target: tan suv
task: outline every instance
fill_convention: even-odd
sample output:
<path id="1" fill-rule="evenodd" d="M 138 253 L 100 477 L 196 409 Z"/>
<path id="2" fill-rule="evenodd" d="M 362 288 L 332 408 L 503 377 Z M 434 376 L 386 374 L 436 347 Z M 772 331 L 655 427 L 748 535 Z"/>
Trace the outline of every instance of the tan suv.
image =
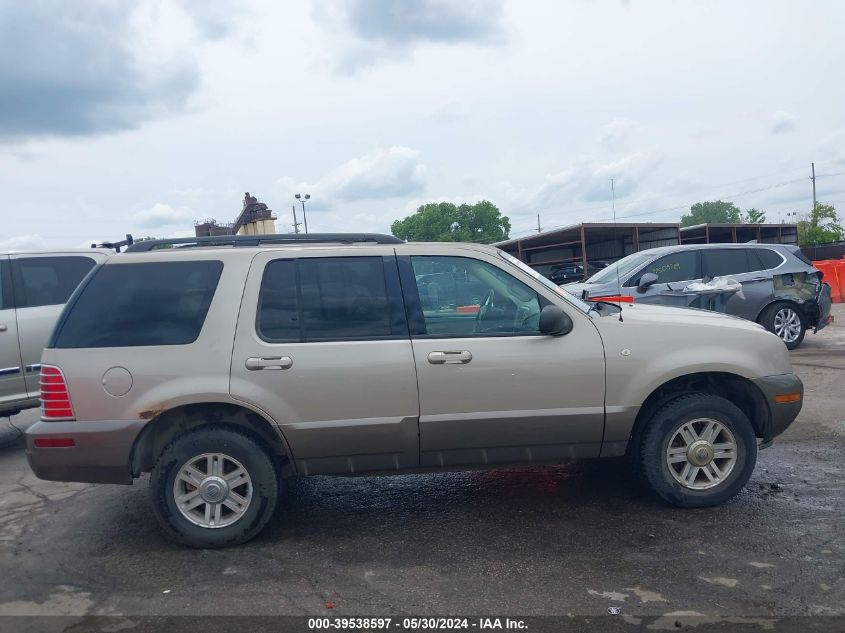
<path id="1" fill-rule="evenodd" d="M 38 477 L 66 481 L 129 483 L 148 470 L 154 510 L 165 532 L 182 543 L 209 548 L 241 543 L 256 535 L 271 518 L 285 476 L 448 469 L 632 455 L 655 492 L 674 505 L 692 507 L 718 504 L 734 496 L 749 479 L 760 446 L 766 446 L 794 420 L 802 405 L 803 389 L 781 340 L 753 322 L 714 313 L 657 306 L 586 305 L 497 248 L 471 244 L 404 243 L 388 235 L 253 236 L 145 242 L 105 261 L 72 296 L 42 356 L 43 417 L 27 431 L 28 460 Z"/>

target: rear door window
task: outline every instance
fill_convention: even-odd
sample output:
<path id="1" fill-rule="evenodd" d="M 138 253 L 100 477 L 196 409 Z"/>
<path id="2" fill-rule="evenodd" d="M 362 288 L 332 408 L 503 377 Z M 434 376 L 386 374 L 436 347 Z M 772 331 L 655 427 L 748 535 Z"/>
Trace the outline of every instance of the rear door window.
<path id="1" fill-rule="evenodd" d="M 257 320 L 258 334 L 267 342 L 284 342 L 375 339 L 408 337 L 394 257 L 366 256 L 359 257 L 303 258 L 296 260 L 274 260 L 267 265 L 262 279 Z"/>
<path id="2" fill-rule="evenodd" d="M 7 257 L 0 256 L 0 310 L 10 309 L 14 307 L 12 295 L 10 264 Z"/>
<path id="3" fill-rule="evenodd" d="M 661 257 L 649 264 L 635 275 L 635 278 L 628 282 L 627 286 L 637 286 L 642 275 L 646 273 L 652 273 L 658 276 L 657 283 L 669 283 L 699 279 L 698 252 L 694 250 L 684 250 Z"/>
<path id="4" fill-rule="evenodd" d="M 13 272 L 15 279 L 15 296 L 17 308 L 22 308 L 64 304 L 83 278 L 94 267 L 95 262 L 92 258 L 83 256 L 58 256 L 54 257 L 22 257 L 13 260 Z"/>
<path id="5" fill-rule="evenodd" d="M 215 261 L 156 262 L 106 265 L 99 269 L 61 319 L 52 346 L 58 348 L 84 348 L 168 345 L 182 345 L 194 342 L 199 336 L 223 269 L 223 262 Z"/>
<path id="6" fill-rule="evenodd" d="M 266 265 L 260 292 L 257 328 L 260 335 L 266 340 L 272 342 L 301 341 L 301 323 L 298 304 L 296 278 L 296 260 L 275 260 Z"/>
<path id="7" fill-rule="evenodd" d="M 339 257 L 335 258 L 309 258 L 299 260 L 301 303 L 304 340 L 347 339 L 379 337 L 391 336 L 391 326 L 383 261 L 381 257 Z"/>
<path id="8" fill-rule="evenodd" d="M 747 273 L 755 268 L 750 266 L 748 255 L 748 249 L 738 248 L 733 249 L 705 249 L 702 251 L 703 261 L 703 271 L 705 275 L 710 277 L 738 275 Z"/>

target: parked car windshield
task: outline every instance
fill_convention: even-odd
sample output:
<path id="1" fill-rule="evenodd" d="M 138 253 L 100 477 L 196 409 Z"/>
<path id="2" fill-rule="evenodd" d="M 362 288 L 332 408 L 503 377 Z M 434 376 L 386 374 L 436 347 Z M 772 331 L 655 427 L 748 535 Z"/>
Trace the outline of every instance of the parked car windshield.
<path id="1" fill-rule="evenodd" d="M 624 279 L 640 266 L 653 258 L 654 254 L 646 252 L 638 252 L 627 256 L 619 260 L 615 265 L 611 264 L 601 270 L 586 280 L 586 283 L 606 283 L 617 279 L 617 267 L 618 269 L 618 279 Z"/>
<path id="2" fill-rule="evenodd" d="M 552 290 L 562 297 L 571 304 L 586 313 L 590 311 L 590 305 L 582 301 L 576 297 L 565 291 L 559 286 L 523 262 L 504 251 L 500 251 L 500 255 L 509 262 L 526 272 L 546 287 Z"/>

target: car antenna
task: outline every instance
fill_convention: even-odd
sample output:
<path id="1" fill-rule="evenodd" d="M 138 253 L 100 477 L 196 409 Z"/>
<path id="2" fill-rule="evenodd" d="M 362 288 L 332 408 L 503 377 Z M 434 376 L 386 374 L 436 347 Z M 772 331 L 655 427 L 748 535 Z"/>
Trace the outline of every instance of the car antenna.
<path id="1" fill-rule="evenodd" d="M 622 313 L 622 307 L 624 302 L 621 299 L 621 285 L 619 267 L 618 265 L 619 261 L 618 259 L 616 263 L 617 289 L 617 295 L 620 299 L 619 304 L 619 321 L 623 322 Z M 615 206 L 615 194 L 614 179 L 611 177 L 612 204 L 612 208 L 614 228 L 614 242 L 617 242 L 617 232 Z M 623 258 L 624 256 L 624 241 L 623 243 Z"/>

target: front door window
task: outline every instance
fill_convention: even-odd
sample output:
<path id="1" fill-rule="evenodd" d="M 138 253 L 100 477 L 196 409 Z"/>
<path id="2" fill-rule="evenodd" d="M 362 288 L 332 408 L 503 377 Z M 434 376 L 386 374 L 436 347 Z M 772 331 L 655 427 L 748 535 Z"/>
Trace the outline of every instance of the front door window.
<path id="1" fill-rule="evenodd" d="M 461 337 L 539 334 L 540 298 L 534 290 L 497 267 L 483 261 L 462 257 L 438 256 L 415 256 L 411 259 L 428 337 Z"/>
<path id="2" fill-rule="evenodd" d="M 697 260 L 698 261 L 697 251 L 686 250 L 677 252 L 658 258 L 639 271 L 631 281 L 625 286 L 634 287 L 639 286 L 639 280 L 645 273 L 654 273 L 658 278 L 655 284 L 673 283 L 699 279 Z"/>

